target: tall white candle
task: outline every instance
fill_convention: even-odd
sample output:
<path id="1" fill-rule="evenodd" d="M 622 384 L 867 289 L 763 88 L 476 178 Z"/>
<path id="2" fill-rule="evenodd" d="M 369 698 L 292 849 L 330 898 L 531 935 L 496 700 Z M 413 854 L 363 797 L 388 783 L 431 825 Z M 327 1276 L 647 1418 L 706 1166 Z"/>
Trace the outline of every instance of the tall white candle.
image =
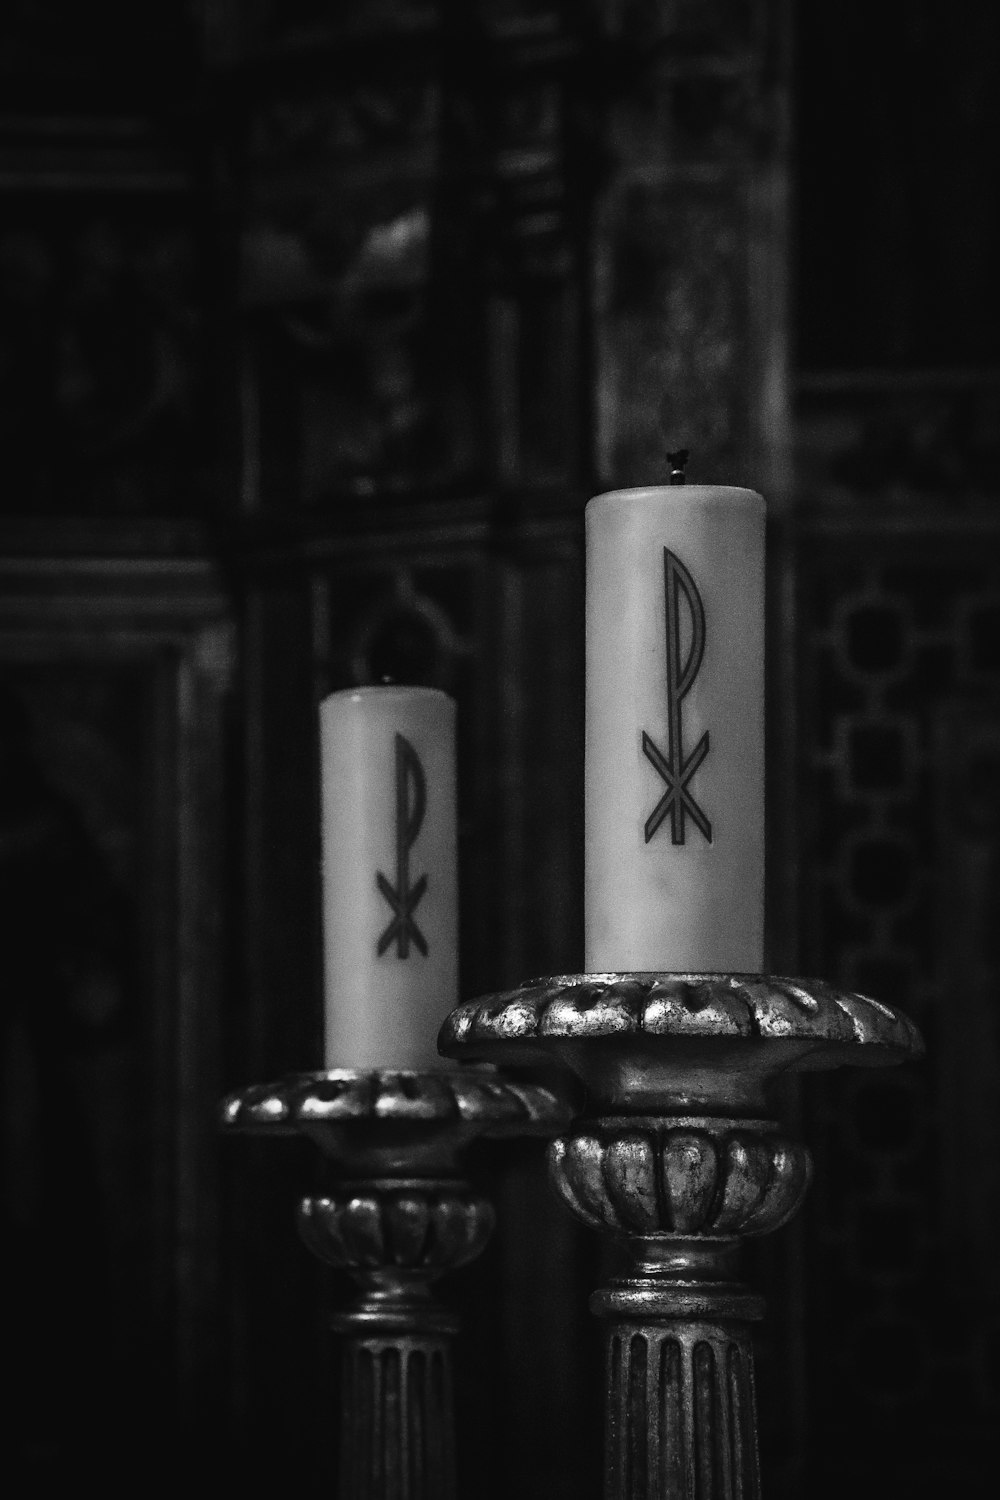
<path id="1" fill-rule="evenodd" d="M 764 845 L 764 500 L 745 488 L 680 485 L 609 492 L 591 499 L 586 509 L 585 959 L 587 971 L 759 971 L 763 965 Z"/>
<path id="2" fill-rule="evenodd" d="M 440 1023 L 457 1002 L 457 898 L 455 702 L 443 692 L 419 687 L 379 686 L 333 693 L 320 704 L 325 995 L 325 1054 L 327 1067 L 430 1069 L 444 1066 L 435 1047 Z"/>

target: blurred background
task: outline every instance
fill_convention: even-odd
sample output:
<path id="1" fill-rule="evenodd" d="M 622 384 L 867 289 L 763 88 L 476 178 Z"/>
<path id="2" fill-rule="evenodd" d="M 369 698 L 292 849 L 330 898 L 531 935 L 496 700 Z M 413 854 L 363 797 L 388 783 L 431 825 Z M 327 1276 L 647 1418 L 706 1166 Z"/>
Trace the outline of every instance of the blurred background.
<path id="1" fill-rule="evenodd" d="M 316 702 L 330 689 L 391 674 L 444 688 L 459 700 L 463 995 L 582 964 L 582 505 L 598 489 L 663 480 L 667 448 L 690 448 L 689 478 L 761 488 L 770 506 L 769 916 L 771 968 L 836 980 L 906 1008 L 929 1042 L 926 1062 L 897 1072 L 814 1077 L 780 1104 L 816 1154 L 817 1177 L 799 1221 L 754 1249 L 751 1271 L 771 1303 L 759 1359 L 764 1477 L 770 1499 L 979 1494 L 1000 1408 L 1000 625 L 999 8 L 985 3 L 727 0 L 9 0 L 0 19 L 0 940 L 4 966 L 2 1121 L 11 1458 L 23 1494 L 89 1478 L 108 1496 L 214 1482 L 253 1497 L 283 1485 L 334 1487 L 338 1373 L 322 1320 L 344 1291 L 295 1241 L 292 1206 L 319 1172 L 306 1144 L 218 1140 L 214 1107 L 223 1091 L 321 1062 Z M 494 1244 L 443 1291 L 462 1311 L 460 1459 L 466 1495 L 555 1500 L 599 1494 L 599 1347 L 585 1305 L 601 1252 L 549 1193 L 538 1142 L 482 1151 L 477 1169 L 501 1210 Z"/>

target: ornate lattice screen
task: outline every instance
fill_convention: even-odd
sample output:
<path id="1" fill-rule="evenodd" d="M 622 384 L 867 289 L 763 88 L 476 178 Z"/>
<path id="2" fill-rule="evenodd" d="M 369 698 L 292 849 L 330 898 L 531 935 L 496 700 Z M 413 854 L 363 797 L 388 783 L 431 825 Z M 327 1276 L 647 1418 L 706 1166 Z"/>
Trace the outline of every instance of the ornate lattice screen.
<path id="1" fill-rule="evenodd" d="M 798 830 L 802 972 L 824 973 L 906 1009 L 928 1040 L 928 1057 L 920 1068 L 815 1080 L 803 1096 L 818 1167 L 807 1217 L 804 1297 L 810 1494 L 954 1493 L 983 1472 L 980 1444 L 999 1414 L 1000 1370 L 996 1357 L 1000 1284 L 993 1248 L 1000 1209 L 998 1088 L 1000 1080 L 1000 569 L 996 526 L 957 518 L 803 523 L 798 536 Z"/>

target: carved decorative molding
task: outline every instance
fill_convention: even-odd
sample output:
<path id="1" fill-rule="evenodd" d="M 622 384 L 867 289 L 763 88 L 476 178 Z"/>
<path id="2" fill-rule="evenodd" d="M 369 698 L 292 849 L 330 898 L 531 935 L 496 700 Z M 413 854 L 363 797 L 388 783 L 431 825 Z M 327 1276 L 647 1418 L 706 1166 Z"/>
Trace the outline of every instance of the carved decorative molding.
<path id="1" fill-rule="evenodd" d="M 455 1008 L 441 1028 L 442 1050 L 488 1047 L 498 1044 L 610 1036 L 708 1039 L 738 1038 L 898 1049 L 905 1053 L 921 1049 L 918 1033 L 910 1020 L 878 1001 L 819 980 L 748 974 L 636 973 L 568 975 L 529 981 L 516 989 L 466 1002 Z"/>
<path id="2" fill-rule="evenodd" d="M 475 1258 L 485 1246 L 494 1225 L 493 1205 L 461 1184 L 448 1180 L 439 1181 L 390 1179 L 381 1182 L 345 1184 L 336 1194 L 305 1198 L 299 1208 L 299 1230 L 305 1243 L 319 1258 L 360 1275 L 375 1270 L 419 1272 L 428 1278 L 458 1267 Z"/>
<path id="3" fill-rule="evenodd" d="M 605 1117 L 580 1123 L 571 1134 L 558 1137 L 548 1149 L 555 1184 L 571 1208 L 591 1226 L 630 1235 L 760 1235 L 776 1229 L 794 1214 L 809 1182 L 810 1164 L 807 1149 L 779 1135 L 777 1127 L 734 1119 Z"/>
<path id="4" fill-rule="evenodd" d="M 1000 479 L 1000 438 L 996 417 L 1000 388 L 1000 371 L 987 368 L 980 370 L 905 372 L 882 371 L 801 378 L 795 395 L 797 483 L 803 506 L 871 515 L 873 506 L 894 515 L 920 515 L 935 510 L 943 517 L 958 517 L 969 508 L 993 506 Z"/>
<path id="5" fill-rule="evenodd" d="M 223 1128 L 244 1133 L 302 1133 L 317 1128 L 357 1125 L 377 1126 L 405 1123 L 495 1136 L 546 1127 L 563 1117 L 563 1107 L 549 1090 L 507 1079 L 490 1067 L 479 1066 L 422 1073 L 388 1069 L 378 1070 L 337 1069 L 292 1075 L 276 1083 L 254 1086 L 228 1096 L 220 1110 Z"/>

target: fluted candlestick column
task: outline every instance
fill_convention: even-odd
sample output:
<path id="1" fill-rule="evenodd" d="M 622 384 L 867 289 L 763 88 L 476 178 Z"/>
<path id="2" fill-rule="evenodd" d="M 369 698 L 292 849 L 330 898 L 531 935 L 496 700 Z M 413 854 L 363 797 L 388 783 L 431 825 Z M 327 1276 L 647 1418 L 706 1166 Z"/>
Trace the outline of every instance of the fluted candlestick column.
<path id="1" fill-rule="evenodd" d="M 617 1324 L 609 1333 L 607 1353 L 606 1494 L 660 1500 L 684 1500 L 690 1496 L 755 1500 L 761 1494 L 757 1450 L 752 1347 L 748 1331 L 719 1323 L 681 1323 L 656 1326 L 647 1321 Z"/>
<path id="2" fill-rule="evenodd" d="M 809 1155 L 766 1122 L 706 1117 L 622 1117 L 579 1122 L 572 1133 L 554 1141 L 549 1151 L 553 1178 L 564 1200 L 587 1224 L 625 1238 L 631 1261 L 630 1271 L 593 1295 L 590 1308 L 606 1323 L 606 1495 L 611 1500 L 756 1500 L 759 1490 L 751 1324 L 763 1317 L 763 1302 L 738 1280 L 739 1237 L 776 1229 L 797 1207 L 809 1181 Z"/>
<path id="3" fill-rule="evenodd" d="M 434 1299 L 432 1285 L 441 1275 L 474 1259 L 486 1244 L 495 1222 L 492 1205 L 458 1178 L 420 1179 L 385 1178 L 343 1183 L 335 1196 L 307 1198 L 299 1208 L 299 1229 L 306 1244 L 320 1259 L 350 1272 L 360 1288 L 356 1298 L 330 1320 L 341 1339 L 340 1495 L 352 1500 L 454 1500 L 456 1492 L 452 1348 L 458 1320 Z"/>

